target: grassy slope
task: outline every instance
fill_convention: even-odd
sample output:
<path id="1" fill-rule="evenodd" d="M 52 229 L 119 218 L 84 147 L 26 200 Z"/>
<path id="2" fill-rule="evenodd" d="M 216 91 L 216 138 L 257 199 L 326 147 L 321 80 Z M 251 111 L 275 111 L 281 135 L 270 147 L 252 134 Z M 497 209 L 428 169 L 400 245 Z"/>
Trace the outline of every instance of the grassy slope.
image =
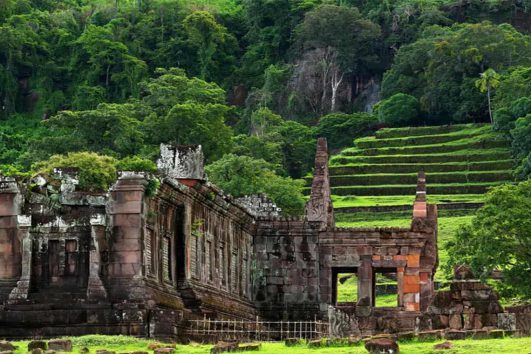
<path id="1" fill-rule="evenodd" d="M 531 347 L 531 337 L 517 338 L 506 337 L 502 339 L 466 340 L 452 341 L 454 348 L 443 352 L 451 354 L 465 353 L 469 354 L 486 353 L 508 353 L 515 354 L 528 352 Z M 74 354 L 84 347 L 89 348 L 89 353 L 93 354 L 97 349 L 104 348 L 120 353 L 138 351 L 146 351 L 152 353 L 146 348 L 149 341 L 125 336 L 95 336 L 72 337 L 74 345 Z M 263 343 L 261 350 L 257 353 L 270 354 L 286 353 L 288 354 L 303 353 L 326 354 L 356 354 L 367 353 L 362 343 L 349 346 L 341 345 L 325 348 L 315 348 L 309 349 L 304 343 L 291 347 L 287 347 L 282 343 Z M 444 341 L 442 340 L 425 342 L 417 341 L 399 342 L 401 354 L 418 354 L 441 353 L 433 350 L 433 346 Z M 178 345 L 175 353 L 208 354 L 212 346 L 194 344 L 186 346 Z M 14 353 L 19 354 L 26 353 L 27 342 L 15 342 L 20 348 Z"/>

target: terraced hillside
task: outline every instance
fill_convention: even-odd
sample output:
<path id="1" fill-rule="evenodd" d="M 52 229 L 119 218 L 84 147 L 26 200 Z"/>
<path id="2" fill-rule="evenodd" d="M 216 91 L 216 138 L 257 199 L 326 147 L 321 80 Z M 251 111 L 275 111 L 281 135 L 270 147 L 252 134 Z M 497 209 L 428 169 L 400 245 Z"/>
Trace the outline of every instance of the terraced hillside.
<path id="1" fill-rule="evenodd" d="M 512 162 L 508 142 L 492 131 L 489 125 L 468 125 L 389 129 L 378 130 L 376 136 L 358 139 L 354 142 L 355 147 L 345 149 L 338 155 L 332 157 L 330 163 L 331 185 L 336 212 L 374 211 L 376 206 L 383 211 L 408 210 L 413 202 L 416 184 L 416 173 L 420 170 L 426 171 L 428 184 L 428 202 L 439 204 L 439 209 L 456 208 L 476 208 L 483 199 L 483 195 L 488 188 L 512 180 Z"/>

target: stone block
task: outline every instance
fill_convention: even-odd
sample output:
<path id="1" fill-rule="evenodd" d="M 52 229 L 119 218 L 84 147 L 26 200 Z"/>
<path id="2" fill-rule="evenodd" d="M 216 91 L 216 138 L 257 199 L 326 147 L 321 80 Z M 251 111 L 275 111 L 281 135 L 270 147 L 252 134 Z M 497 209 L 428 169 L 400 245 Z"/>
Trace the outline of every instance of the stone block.
<path id="1" fill-rule="evenodd" d="M 449 316 L 449 326 L 450 328 L 455 330 L 459 330 L 463 328 L 462 318 L 460 314 L 454 314 Z"/>
<path id="2" fill-rule="evenodd" d="M 440 330 L 431 330 L 433 331 L 428 331 L 418 332 L 417 334 L 417 338 L 420 340 L 426 341 L 429 340 L 435 340 L 443 338 L 444 331 Z"/>
<path id="3" fill-rule="evenodd" d="M 72 341 L 70 340 L 50 340 L 48 343 L 48 349 L 58 351 L 64 352 L 68 352 L 72 351 Z"/>
<path id="4" fill-rule="evenodd" d="M 261 348 L 261 344 L 259 343 L 252 343 L 248 344 L 243 344 L 238 347 L 238 351 L 242 352 L 249 351 L 259 351 Z"/>
<path id="5" fill-rule="evenodd" d="M 172 354 L 177 350 L 174 348 L 169 347 L 166 347 L 162 348 L 158 348 L 154 350 L 154 354 Z"/>
<path id="6" fill-rule="evenodd" d="M 466 331 L 454 330 L 450 330 L 445 334 L 445 338 L 451 340 L 461 340 L 466 338 L 467 334 L 467 332 Z"/>
<path id="7" fill-rule="evenodd" d="M 33 340 L 35 341 L 30 341 L 28 344 L 28 351 L 31 351 L 38 348 L 43 350 L 43 351 L 47 349 L 47 345 L 45 341 L 37 340 Z"/>
<path id="8" fill-rule="evenodd" d="M 366 341 L 365 346 L 366 350 L 368 350 L 370 354 L 378 354 L 382 353 L 395 354 L 399 353 L 399 347 L 397 343 L 394 339 L 388 338 L 377 338 L 375 339 L 370 339 Z"/>
<path id="9" fill-rule="evenodd" d="M 442 350 L 451 349 L 453 348 L 453 344 L 451 342 L 447 341 L 444 342 L 436 345 L 434 345 L 434 349 L 437 350 Z"/>
<path id="10" fill-rule="evenodd" d="M 16 347 L 11 343 L 7 341 L 2 341 L 4 340 L 0 341 L 0 351 L 12 351 L 16 350 Z"/>
<path id="11" fill-rule="evenodd" d="M 500 313 L 498 314 L 497 315 L 497 327 L 500 329 L 510 331 L 515 331 L 516 329 L 516 314 L 512 313 Z"/>

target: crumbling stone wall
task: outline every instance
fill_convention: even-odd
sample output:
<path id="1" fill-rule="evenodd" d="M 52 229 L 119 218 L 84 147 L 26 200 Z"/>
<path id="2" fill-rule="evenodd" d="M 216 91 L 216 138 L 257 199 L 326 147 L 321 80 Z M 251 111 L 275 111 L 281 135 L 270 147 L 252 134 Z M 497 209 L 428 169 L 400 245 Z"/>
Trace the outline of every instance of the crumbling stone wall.
<path id="1" fill-rule="evenodd" d="M 274 320 L 310 320 L 319 314 L 319 263 L 318 232 L 321 225 L 317 222 L 311 222 L 298 219 L 277 219 L 260 221 L 254 241 L 254 249 L 256 260 L 256 266 L 254 270 L 254 300 L 262 316 Z"/>

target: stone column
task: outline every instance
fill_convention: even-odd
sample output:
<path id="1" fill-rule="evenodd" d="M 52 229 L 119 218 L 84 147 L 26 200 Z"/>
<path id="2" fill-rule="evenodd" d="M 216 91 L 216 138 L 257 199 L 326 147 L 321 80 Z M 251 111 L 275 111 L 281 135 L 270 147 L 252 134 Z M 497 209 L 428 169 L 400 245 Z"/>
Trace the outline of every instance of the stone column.
<path id="1" fill-rule="evenodd" d="M 20 278 L 21 272 L 21 250 L 20 239 L 18 236 L 18 216 L 20 212 L 20 207 L 21 197 L 19 189 L 16 182 L 13 178 L 0 176 L 0 282 L 15 282 Z M 13 284 L 8 286 L 12 288 Z M 7 293 L 12 290 L 10 288 Z"/>
<path id="2" fill-rule="evenodd" d="M 105 215 L 101 214 L 92 215 L 90 222 L 91 226 L 91 241 L 89 257 L 89 276 L 87 290 L 87 299 L 92 300 L 102 300 L 107 299 L 107 292 L 100 277 L 101 263 L 101 245 L 104 241 L 105 235 L 105 226 L 106 224 Z"/>
<path id="3" fill-rule="evenodd" d="M 22 247 L 21 275 L 20 279 L 17 283 L 17 285 L 11 292 L 9 296 L 9 300 L 24 300 L 28 298 L 28 296 L 31 280 L 32 258 L 32 241 L 30 233 L 31 221 L 31 216 L 20 215 L 17 217 L 18 231 L 18 236 L 21 241 Z"/>
<path id="4" fill-rule="evenodd" d="M 372 255 L 362 255 L 360 257 L 361 263 L 358 269 L 358 300 L 356 308 L 356 314 L 361 317 L 365 317 L 370 315 L 374 302 L 373 286 L 373 282 Z"/>
<path id="5" fill-rule="evenodd" d="M 109 205 L 109 211 L 112 228 L 111 242 L 109 243 L 108 286 L 109 298 L 114 299 L 143 300 L 144 292 L 142 285 L 143 274 L 142 269 L 143 264 L 144 222 L 144 194 L 147 181 L 144 174 L 133 172 L 122 172 L 119 179 L 111 191 L 111 199 Z"/>

